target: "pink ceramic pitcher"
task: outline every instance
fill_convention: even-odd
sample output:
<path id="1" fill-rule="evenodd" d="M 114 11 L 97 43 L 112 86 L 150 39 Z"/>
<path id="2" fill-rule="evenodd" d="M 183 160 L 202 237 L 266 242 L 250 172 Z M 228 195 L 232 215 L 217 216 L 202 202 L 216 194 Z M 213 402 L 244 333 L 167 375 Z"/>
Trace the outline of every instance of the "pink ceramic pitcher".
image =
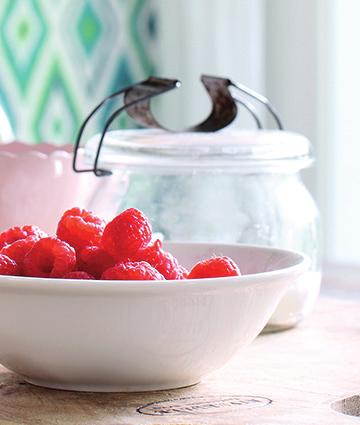
<path id="1" fill-rule="evenodd" d="M 31 145 L 18 142 L 13 142 L 6 144 L 0 144 L 0 231 L 16 225 L 35 224 L 50 234 L 56 233 L 57 223 L 64 210 L 76 206 L 85 207 L 92 192 L 98 183 L 98 179 L 91 175 L 80 175 L 73 172 L 72 167 L 72 145 L 56 146 L 45 143 Z"/>

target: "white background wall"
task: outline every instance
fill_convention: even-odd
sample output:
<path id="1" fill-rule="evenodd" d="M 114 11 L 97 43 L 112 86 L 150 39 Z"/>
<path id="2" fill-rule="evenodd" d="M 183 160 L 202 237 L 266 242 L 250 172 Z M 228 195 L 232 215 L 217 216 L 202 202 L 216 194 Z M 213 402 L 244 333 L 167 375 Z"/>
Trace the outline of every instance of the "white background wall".
<path id="1" fill-rule="evenodd" d="M 323 249 L 325 257 L 329 260 L 333 255 L 330 249 L 332 242 L 332 236 L 328 231 L 332 226 L 329 210 L 328 178 L 330 157 L 327 128 L 330 110 L 327 105 L 331 103 L 332 95 L 329 91 L 329 82 L 330 76 L 328 64 L 330 60 L 328 50 L 332 28 L 331 19 L 334 0 L 271 0 L 264 2 L 266 21 L 266 44 L 265 48 L 266 60 L 266 91 L 268 96 L 281 113 L 287 129 L 299 132 L 307 136 L 312 143 L 316 160 L 315 166 L 311 169 L 303 172 L 304 181 L 316 199 L 321 211 L 323 226 Z"/>
<path id="2" fill-rule="evenodd" d="M 333 47 L 330 66 L 333 70 L 332 103 L 332 115 L 328 122 L 331 136 L 328 141 L 331 147 L 331 167 L 328 180 L 329 190 L 329 203 L 333 228 L 333 236 L 330 254 L 340 261 L 360 264 L 360 144 L 359 130 L 360 116 L 360 50 L 359 46 L 360 34 L 360 2 L 355 0 L 336 0 L 334 4 L 333 16 L 334 28 Z"/>
<path id="3" fill-rule="evenodd" d="M 294 129 L 307 135 L 314 144 L 317 161 L 314 174 L 308 176 L 307 182 L 314 194 L 322 212 L 324 248 L 325 259 L 330 262 L 343 263 L 360 266 L 360 251 L 359 247 L 360 231 L 360 173 L 359 106 L 357 102 L 360 95 L 360 50 L 358 44 L 360 37 L 360 2 L 356 0 L 310 0 L 294 1 L 271 0 L 266 2 L 267 35 L 266 54 L 267 58 L 266 87 L 269 96 L 279 108 L 289 128 Z M 271 56 L 275 61 L 269 62 Z"/>
<path id="4" fill-rule="evenodd" d="M 358 241 L 360 237 L 360 195 L 358 188 L 360 181 L 360 143 L 357 129 L 359 120 L 357 100 L 360 94 L 360 51 L 358 44 L 360 37 L 360 0 L 156 0 L 160 7 L 160 33 L 161 45 L 158 53 L 160 70 L 164 76 L 174 76 L 180 78 L 184 84 L 181 90 L 168 96 L 166 107 L 159 110 L 163 120 L 177 128 L 196 123 L 206 115 L 210 106 L 197 78 L 200 73 L 216 74 L 233 78 L 268 96 L 279 111 L 287 129 L 303 133 L 312 141 L 317 161 L 314 170 L 304 173 L 304 180 L 320 205 L 323 221 L 324 254 L 327 261 L 360 265 L 360 251 Z"/>
<path id="5" fill-rule="evenodd" d="M 262 0 L 241 1 L 235 0 L 158 0 L 160 15 L 160 29 L 159 68 L 164 76 L 173 76 L 179 78 L 183 84 L 182 88 L 176 92 L 168 95 L 167 103 L 159 112 L 165 121 L 178 128 L 197 123 L 206 116 L 210 109 L 210 104 L 206 94 L 199 80 L 200 74 L 227 76 L 239 81 L 261 92 L 265 90 L 264 57 L 264 9 Z"/>

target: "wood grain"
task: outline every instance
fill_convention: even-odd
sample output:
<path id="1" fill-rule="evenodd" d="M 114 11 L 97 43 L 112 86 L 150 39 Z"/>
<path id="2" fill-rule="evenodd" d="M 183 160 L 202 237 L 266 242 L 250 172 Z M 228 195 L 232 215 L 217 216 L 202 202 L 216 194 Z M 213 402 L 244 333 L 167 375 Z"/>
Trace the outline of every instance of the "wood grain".
<path id="1" fill-rule="evenodd" d="M 314 314 L 297 329 L 275 334 L 261 335 L 251 346 L 244 350 L 229 364 L 196 386 L 179 390 L 130 394 L 102 394 L 69 392 L 44 389 L 25 383 L 23 379 L 1 367 L 0 372 L 0 424 L 72 425 L 95 424 L 108 425 L 131 424 L 176 424 L 273 425 L 277 424 L 290 425 L 335 425 L 360 424 L 360 418 L 342 414 L 332 409 L 330 404 L 344 398 L 349 398 L 348 402 L 334 403 L 333 407 L 346 406 L 349 412 L 358 398 L 350 398 L 360 392 L 360 370 L 359 366 L 360 340 L 360 302 L 329 299 L 320 299 Z"/>

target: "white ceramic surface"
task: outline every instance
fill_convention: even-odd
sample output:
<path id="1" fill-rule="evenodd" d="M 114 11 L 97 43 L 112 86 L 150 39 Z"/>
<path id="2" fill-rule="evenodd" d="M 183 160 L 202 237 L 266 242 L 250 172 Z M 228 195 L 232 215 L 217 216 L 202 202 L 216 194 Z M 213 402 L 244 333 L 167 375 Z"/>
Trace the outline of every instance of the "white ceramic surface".
<path id="1" fill-rule="evenodd" d="M 287 287 L 305 272 L 308 262 L 301 254 L 277 249 L 236 245 L 185 243 L 168 243 L 167 247 L 187 268 L 199 260 L 214 255 L 228 255 L 238 262 L 244 275 L 239 277 L 180 281 L 86 281 L 41 279 L 0 276 L 0 363 L 23 376 L 25 380 L 35 384 L 54 388 L 91 391 L 141 391 L 176 388 L 197 383 L 203 376 L 225 364 L 238 350 L 251 342 L 263 328 L 273 312 Z"/>
<path id="2" fill-rule="evenodd" d="M 36 224 L 46 232 L 54 233 L 59 219 L 65 210 L 74 206 L 85 207 L 89 201 L 89 197 L 98 183 L 98 179 L 90 174 L 76 174 L 72 169 L 72 152 L 73 148 L 71 145 L 57 146 L 46 143 L 33 145 L 17 142 L 5 144 L 0 144 L 0 232 L 12 226 L 31 224 Z"/>

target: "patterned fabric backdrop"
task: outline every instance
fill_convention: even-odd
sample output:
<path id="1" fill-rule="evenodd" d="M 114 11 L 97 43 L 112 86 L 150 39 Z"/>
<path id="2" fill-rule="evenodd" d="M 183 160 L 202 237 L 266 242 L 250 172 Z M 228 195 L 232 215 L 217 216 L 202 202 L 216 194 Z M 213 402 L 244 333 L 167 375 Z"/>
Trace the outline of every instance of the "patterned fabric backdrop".
<path id="1" fill-rule="evenodd" d="M 33 142 L 48 141 L 61 144 L 72 142 L 81 122 L 90 110 L 103 98 L 116 89 L 143 78 L 154 72 L 152 57 L 156 47 L 157 19 L 152 0 L 0 0 L 0 101 L 12 124 L 17 139 Z M 91 131 L 97 131 L 104 117 L 100 116 Z"/>

